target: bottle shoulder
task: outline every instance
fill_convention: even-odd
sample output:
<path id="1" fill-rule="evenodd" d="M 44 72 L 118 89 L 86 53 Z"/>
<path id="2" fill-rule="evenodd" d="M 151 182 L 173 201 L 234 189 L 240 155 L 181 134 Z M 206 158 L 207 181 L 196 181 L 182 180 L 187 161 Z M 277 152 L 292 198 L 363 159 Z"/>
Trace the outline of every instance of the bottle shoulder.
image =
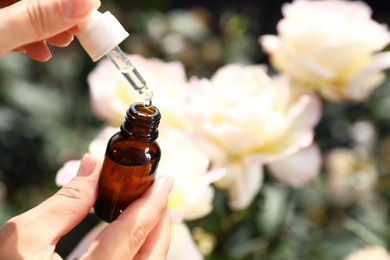
<path id="1" fill-rule="evenodd" d="M 148 147 L 148 149 L 153 148 L 159 148 L 159 144 L 158 144 L 157 140 L 150 141 L 150 140 L 143 138 L 137 138 L 137 136 L 131 136 L 123 134 L 120 132 L 118 132 L 111 137 L 108 143 L 109 146 L 118 147 L 129 147 L 133 146 L 141 148 L 142 147 Z"/>
<path id="2" fill-rule="evenodd" d="M 126 136 L 121 135 L 120 132 L 112 137 L 108 143 L 106 153 L 107 157 L 108 156 L 115 162 L 126 165 L 139 165 L 143 164 L 148 163 L 152 160 L 159 160 L 161 156 L 161 151 L 157 141 L 152 141 L 152 142 Z"/>

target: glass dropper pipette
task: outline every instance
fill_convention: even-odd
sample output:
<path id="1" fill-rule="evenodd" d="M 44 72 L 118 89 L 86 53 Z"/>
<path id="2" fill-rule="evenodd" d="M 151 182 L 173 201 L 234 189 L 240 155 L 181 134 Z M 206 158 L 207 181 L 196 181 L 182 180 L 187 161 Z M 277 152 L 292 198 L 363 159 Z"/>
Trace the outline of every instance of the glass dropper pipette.
<path id="1" fill-rule="evenodd" d="M 122 51 L 119 46 L 117 46 L 105 55 L 109 58 L 122 74 L 135 91 L 136 91 L 143 97 L 144 103 L 147 107 L 152 105 L 152 101 L 153 93 L 147 86 L 145 81 L 127 57 Z"/>
<path id="2" fill-rule="evenodd" d="M 109 12 L 101 13 L 95 9 L 94 9 L 88 17 L 82 21 L 79 25 L 80 32 L 77 36 L 80 43 L 92 59 L 94 61 L 100 60 L 103 56 L 107 56 L 126 79 L 133 89 L 139 93 L 143 98 L 145 106 L 151 106 L 153 93 L 147 86 L 145 81 L 127 57 L 122 51 L 118 45 L 129 35 L 115 17 Z"/>

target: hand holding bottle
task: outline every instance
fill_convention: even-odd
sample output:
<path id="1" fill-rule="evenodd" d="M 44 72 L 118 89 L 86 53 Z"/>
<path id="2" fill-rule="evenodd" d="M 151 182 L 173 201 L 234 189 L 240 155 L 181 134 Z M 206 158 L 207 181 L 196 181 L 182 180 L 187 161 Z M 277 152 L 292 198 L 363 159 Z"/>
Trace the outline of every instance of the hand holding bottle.
<path id="1" fill-rule="evenodd" d="M 53 196 L 34 208 L 6 222 L 0 229 L 0 259 L 61 259 L 55 251 L 56 245 L 60 238 L 67 233 L 81 221 L 86 216 L 96 200 L 97 192 L 97 186 L 101 164 L 94 156 L 87 154 L 83 158 L 76 177 Z M 173 184 L 172 178 L 161 175 L 142 197 L 133 203 L 113 222 L 104 229 L 96 238 L 85 255 L 80 259 L 164 259 L 167 254 L 170 241 L 170 216 L 167 208 L 168 196 Z"/>
<path id="2" fill-rule="evenodd" d="M 100 6 L 100 0 L 25 0 L 21 1 L 15 0 L 2 0 L 0 3 L 0 56 L 1 56 L 12 50 L 27 52 L 30 57 L 39 61 L 47 61 L 51 56 L 47 43 L 60 47 L 65 47 L 73 40 L 73 36 L 78 32 L 77 24 L 91 12 L 94 7 L 96 8 Z"/>

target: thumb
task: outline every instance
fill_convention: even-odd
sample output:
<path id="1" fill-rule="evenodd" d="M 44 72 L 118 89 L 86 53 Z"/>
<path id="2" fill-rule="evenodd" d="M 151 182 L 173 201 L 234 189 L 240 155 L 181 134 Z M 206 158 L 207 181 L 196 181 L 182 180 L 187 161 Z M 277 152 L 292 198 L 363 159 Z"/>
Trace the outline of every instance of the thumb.
<path id="1" fill-rule="evenodd" d="M 23 0 L 4 8 L 0 9 L 0 35 L 2 35 L 0 42 L 0 56 L 11 50 L 29 43 L 43 40 L 66 30 L 74 26 L 83 18 L 90 13 L 94 5 L 93 0 Z"/>
<path id="2" fill-rule="evenodd" d="M 67 233 L 83 220 L 95 202 L 97 194 L 97 184 L 99 176 L 100 166 L 99 160 L 92 155 L 86 154 L 81 161 L 77 176 L 71 180 L 68 184 L 61 188 L 56 194 L 45 201 L 38 206 L 19 216 L 23 220 L 20 222 L 27 225 L 30 234 L 35 234 L 36 239 L 42 239 L 44 243 L 57 243 L 60 238 Z M 44 236 L 38 234 L 45 234 Z"/>

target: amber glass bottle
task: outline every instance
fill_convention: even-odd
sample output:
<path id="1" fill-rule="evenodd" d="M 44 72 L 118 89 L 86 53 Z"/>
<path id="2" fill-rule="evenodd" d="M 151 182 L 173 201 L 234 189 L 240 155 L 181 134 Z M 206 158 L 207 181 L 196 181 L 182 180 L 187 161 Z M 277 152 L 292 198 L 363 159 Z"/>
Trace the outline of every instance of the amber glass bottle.
<path id="1" fill-rule="evenodd" d="M 141 196 L 154 181 L 161 154 L 159 146 L 156 140 L 158 136 L 158 127 L 160 120 L 160 112 L 156 107 L 152 106 L 147 107 L 142 103 L 135 103 L 130 106 L 127 112 L 125 119 L 121 126 L 120 131 L 112 136 L 108 143 L 99 180 L 97 201 L 94 206 L 95 212 L 99 218 L 109 223 L 115 220 L 128 205 Z"/>

